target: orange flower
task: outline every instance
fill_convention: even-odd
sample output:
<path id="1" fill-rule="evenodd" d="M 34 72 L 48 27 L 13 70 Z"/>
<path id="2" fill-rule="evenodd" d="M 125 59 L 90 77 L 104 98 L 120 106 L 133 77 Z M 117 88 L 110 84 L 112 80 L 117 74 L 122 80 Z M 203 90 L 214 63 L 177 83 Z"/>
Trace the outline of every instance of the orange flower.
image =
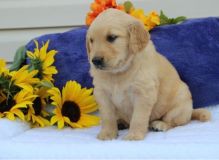
<path id="1" fill-rule="evenodd" d="M 91 11 L 87 14 L 86 19 L 86 24 L 89 25 L 93 22 L 93 21 L 100 13 L 109 8 L 115 8 L 121 10 L 122 10 L 125 8 L 121 5 L 117 5 L 116 0 L 96 0 L 92 3 L 91 3 L 90 7 Z"/>
<path id="2" fill-rule="evenodd" d="M 89 25 L 87 26 L 91 25 L 91 24 L 96 17 L 98 15 L 94 15 L 96 14 L 92 12 L 89 12 L 86 17 L 86 25 Z"/>
<path id="3" fill-rule="evenodd" d="M 98 3 L 93 2 L 92 4 L 91 2 L 90 8 L 93 12 L 93 14 L 94 12 L 96 16 L 97 15 L 101 12 L 105 10 L 105 6 L 102 5 Z"/>
<path id="4" fill-rule="evenodd" d="M 124 11 L 124 6 L 123 5 L 119 5 L 115 7 L 117 8 L 116 9 L 123 11 Z"/>

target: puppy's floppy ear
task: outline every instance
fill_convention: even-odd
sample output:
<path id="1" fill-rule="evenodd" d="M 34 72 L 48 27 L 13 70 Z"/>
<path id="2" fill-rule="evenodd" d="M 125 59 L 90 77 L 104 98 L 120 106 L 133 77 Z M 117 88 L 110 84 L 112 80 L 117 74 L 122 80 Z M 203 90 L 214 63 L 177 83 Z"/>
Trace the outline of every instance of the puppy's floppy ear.
<path id="1" fill-rule="evenodd" d="M 143 50 L 146 46 L 150 39 L 150 36 L 148 32 L 144 27 L 144 26 L 140 21 L 136 20 L 137 21 L 132 21 L 130 25 L 129 23 L 128 29 L 129 37 L 129 52 L 133 53 L 134 54 L 139 52 Z"/>
<path id="2" fill-rule="evenodd" d="M 86 35 L 86 47 L 87 51 L 88 59 L 90 59 L 90 47 L 88 35 Z"/>

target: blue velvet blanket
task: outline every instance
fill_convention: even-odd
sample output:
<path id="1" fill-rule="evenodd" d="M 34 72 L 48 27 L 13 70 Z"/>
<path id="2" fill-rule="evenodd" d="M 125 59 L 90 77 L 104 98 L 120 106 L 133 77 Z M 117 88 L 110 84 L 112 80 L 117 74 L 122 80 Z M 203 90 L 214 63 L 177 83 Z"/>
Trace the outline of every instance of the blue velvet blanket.
<path id="1" fill-rule="evenodd" d="M 219 18 L 215 18 L 211 18 L 193 19 L 185 21 L 184 23 L 175 25 L 170 25 L 158 27 L 151 31 L 151 38 L 159 52 L 169 59 L 169 60 L 176 68 L 180 75 L 182 80 L 186 82 L 191 90 L 195 108 L 199 107 L 203 107 L 219 103 Z M 40 43 L 50 40 L 49 50 L 54 49 L 58 50 L 58 53 L 55 58 L 56 60 L 55 65 L 60 72 L 55 77 L 55 85 L 62 88 L 67 80 L 76 80 L 84 87 L 92 87 L 92 79 L 89 74 L 89 66 L 87 58 L 85 43 L 85 39 L 87 28 L 83 27 L 78 29 L 69 31 L 64 33 L 59 33 L 46 35 L 36 38 Z M 35 46 L 32 40 L 26 46 L 27 49 L 32 51 Z"/>

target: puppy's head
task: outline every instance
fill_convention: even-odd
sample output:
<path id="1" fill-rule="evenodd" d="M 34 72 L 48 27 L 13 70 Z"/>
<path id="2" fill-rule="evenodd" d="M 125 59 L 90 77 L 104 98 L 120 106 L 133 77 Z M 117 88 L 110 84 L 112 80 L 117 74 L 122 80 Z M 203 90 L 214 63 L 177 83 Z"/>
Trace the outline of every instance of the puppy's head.
<path id="1" fill-rule="evenodd" d="M 126 70 L 130 64 L 134 56 L 143 50 L 146 46 L 150 38 L 148 32 L 144 28 L 142 23 L 136 19 L 121 11 L 114 9 L 108 9 L 100 14 L 94 21 L 89 28 L 87 33 L 86 42 L 88 56 L 91 66 L 99 70 L 117 73 L 117 72 L 121 72 Z"/>

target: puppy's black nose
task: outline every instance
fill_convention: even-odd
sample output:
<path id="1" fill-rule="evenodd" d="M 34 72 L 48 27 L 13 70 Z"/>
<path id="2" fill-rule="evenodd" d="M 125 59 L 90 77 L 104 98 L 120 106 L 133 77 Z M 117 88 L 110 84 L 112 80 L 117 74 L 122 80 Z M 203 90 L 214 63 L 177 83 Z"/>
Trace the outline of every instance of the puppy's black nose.
<path id="1" fill-rule="evenodd" d="M 92 63 L 96 66 L 99 67 L 103 67 L 104 65 L 104 58 L 100 57 L 95 57 L 92 59 Z"/>

